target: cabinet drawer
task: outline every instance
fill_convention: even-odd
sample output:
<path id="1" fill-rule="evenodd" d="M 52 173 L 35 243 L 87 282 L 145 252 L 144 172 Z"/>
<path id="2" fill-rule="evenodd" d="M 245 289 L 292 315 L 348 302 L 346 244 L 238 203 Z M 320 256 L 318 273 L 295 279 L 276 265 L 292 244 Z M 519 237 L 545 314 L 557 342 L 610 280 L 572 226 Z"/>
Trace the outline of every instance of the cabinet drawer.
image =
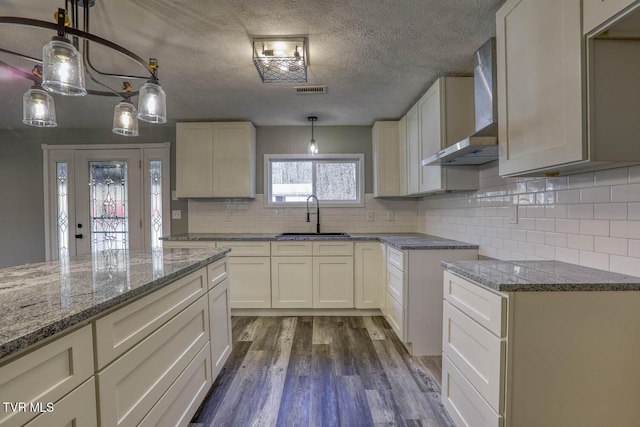
<path id="1" fill-rule="evenodd" d="M 403 271 L 405 270 L 404 265 L 404 255 L 402 251 L 395 249 L 391 247 L 387 246 L 387 262 L 392 265 L 398 268 L 399 270 Z"/>
<path id="2" fill-rule="evenodd" d="M 312 242 L 306 241 L 296 241 L 294 242 L 272 242 L 271 245 L 272 256 L 311 256 L 313 253 L 313 247 Z"/>
<path id="3" fill-rule="evenodd" d="M 400 305 L 404 306 L 404 302 L 403 298 L 404 294 L 404 272 L 400 271 L 394 264 L 389 263 L 387 266 L 387 291 Z"/>
<path id="4" fill-rule="evenodd" d="M 202 297 L 109 366 L 97 374 L 101 426 L 105 427 L 137 425 L 179 376 L 209 340 L 209 321 L 207 297 Z"/>
<path id="5" fill-rule="evenodd" d="M 397 303 L 395 299 L 388 294 L 386 300 L 386 312 L 387 320 L 396 334 L 402 342 L 406 342 L 405 331 L 404 313 L 404 309 L 401 305 Z"/>
<path id="6" fill-rule="evenodd" d="M 93 348 L 91 326 L 88 325 L 72 333 L 53 341 L 38 349 L 0 367 L 0 402 L 55 402 L 81 384 L 93 375 Z M 0 413 L 0 426 L 18 426 L 35 417 L 38 413 L 30 412 L 5 412 L 3 409 Z"/>
<path id="7" fill-rule="evenodd" d="M 206 270 L 203 268 L 151 294 L 121 308 L 95 322 L 97 359 L 98 369 L 101 369 L 127 350 L 131 348 L 190 304 L 206 293 L 207 289 Z"/>
<path id="8" fill-rule="evenodd" d="M 444 355 L 442 359 L 442 401 L 443 405 L 458 427 L 504 427 L 504 418 L 494 411 L 466 379 L 456 368 L 452 362 Z"/>
<path id="9" fill-rule="evenodd" d="M 163 248 L 216 248 L 216 241 L 163 241 Z"/>
<path id="10" fill-rule="evenodd" d="M 506 314 L 507 300 L 506 296 L 501 296 L 483 288 L 479 285 L 475 284 L 445 270 L 444 275 L 444 298 L 454 306 L 499 337 L 505 337 L 506 329 Z"/>
<path id="11" fill-rule="evenodd" d="M 465 377 L 478 391 L 496 412 L 502 413 L 504 382 L 503 369 L 505 362 L 505 341 L 498 338 L 450 304 L 445 300 L 443 310 L 443 352 L 456 366 Z"/>
<path id="12" fill-rule="evenodd" d="M 62 399 L 55 403 L 53 412 L 45 413 L 38 416 L 32 421 L 25 425 L 25 427 L 66 427 L 70 426 L 87 427 L 97 427 L 97 422 L 95 384 L 94 379 L 92 378 L 83 384 Z"/>
<path id="13" fill-rule="evenodd" d="M 353 242 L 335 241 L 322 241 L 318 242 L 312 242 L 313 250 L 313 256 L 339 256 L 341 255 L 352 256 L 354 252 Z"/>
<path id="14" fill-rule="evenodd" d="M 623 10 L 628 6 L 632 4 L 636 0 L 583 0 L 583 29 L 585 34 L 602 24 Z"/>
<path id="15" fill-rule="evenodd" d="M 212 379 L 210 368 L 210 348 L 208 343 L 194 359 L 142 421 L 138 426 L 143 427 L 168 426 L 187 426 L 212 385 Z"/>
<path id="16" fill-rule="evenodd" d="M 227 259 L 225 258 L 208 265 L 207 267 L 208 289 L 211 289 L 224 280 L 228 277 L 227 266 Z"/>
<path id="17" fill-rule="evenodd" d="M 229 257 L 256 256 L 270 256 L 270 242 L 242 241 L 223 241 L 217 243 L 217 248 L 231 248 L 231 252 L 227 253 Z"/>

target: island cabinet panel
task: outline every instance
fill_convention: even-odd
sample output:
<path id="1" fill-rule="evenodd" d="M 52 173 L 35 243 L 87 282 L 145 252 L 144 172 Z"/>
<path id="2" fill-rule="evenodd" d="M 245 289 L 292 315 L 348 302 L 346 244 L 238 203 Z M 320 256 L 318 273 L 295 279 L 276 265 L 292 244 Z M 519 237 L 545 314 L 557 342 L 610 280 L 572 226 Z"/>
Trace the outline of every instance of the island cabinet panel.
<path id="1" fill-rule="evenodd" d="M 207 298 L 202 297 L 163 326 L 118 359 L 97 374 L 101 427 L 137 425 L 168 389 L 205 345 L 209 342 L 209 318 Z"/>
<path id="2" fill-rule="evenodd" d="M 212 378 L 215 378 L 221 370 L 232 350 L 231 308 L 230 297 L 230 284 L 231 278 L 226 278 L 212 289 L 208 294 L 209 302 L 210 330 Z"/>
<path id="3" fill-rule="evenodd" d="M 210 290 L 217 285 L 229 277 L 227 265 L 227 260 L 226 258 L 215 262 L 207 266 L 208 289 Z"/>
<path id="4" fill-rule="evenodd" d="M 96 407 L 95 380 L 91 378 L 62 399 L 55 403 L 53 411 L 39 415 L 33 420 L 25 425 L 25 427 L 98 427 Z"/>
<path id="5" fill-rule="evenodd" d="M 94 371 L 93 362 L 93 347 L 91 326 L 87 325 L 76 331 L 55 340 L 19 358 L 0 366 L 0 402 L 37 402 L 56 402 L 92 376 Z M 20 426 L 36 416 L 37 412 L 25 411 L 5 412 L 3 409 L 0 413 L 0 426 Z"/>
<path id="6" fill-rule="evenodd" d="M 187 426 L 212 385 L 212 380 L 215 376 L 211 376 L 210 347 L 208 343 L 196 356 L 183 372 L 151 410 L 138 426 L 142 427 L 173 426 Z"/>
<path id="7" fill-rule="evenodd" d="M 98 338 L 96 342 L 98 369 L 102 368 L 162 325 L 197 299 L 207 292 L 207 274 L 206 269 L 201 269 L 155 292 L 121 308 L 106 316 L 96 320 L 96 334 Z"/>

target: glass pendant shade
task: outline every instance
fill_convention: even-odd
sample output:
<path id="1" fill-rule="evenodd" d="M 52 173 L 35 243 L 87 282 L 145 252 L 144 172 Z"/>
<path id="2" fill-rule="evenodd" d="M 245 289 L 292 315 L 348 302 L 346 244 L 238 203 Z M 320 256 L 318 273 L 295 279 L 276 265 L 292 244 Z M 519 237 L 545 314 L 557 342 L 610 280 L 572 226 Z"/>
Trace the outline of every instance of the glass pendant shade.
<path id="1" fill-rule="evenodd" d="M 116 105 L 114 110 L 113 127 L 112 131 L 113 133 L 125 136 L 139 136 L 137 113 L 135 106 L 129 102 L 123 101 Z"/>
<path id="2" fill-rule="evenodd" d="M 42 87 L 51 92 L 67 96 L 82 96 L 86 95 L 84 76 L 84 70 L 82 56 L 75 47 L 64 38 L 60 37 L 54 37 L 53 40 L 43 47 L 43 64 Z"/>
<path id="3" fill-rule="evenodd" d="M 38 87 L 33 87 L 23 94 L 23 123 L 31 126 L 42 127 L 57 127 L 55 108 L 53 97 L 49 93 Z"/>
<path id="4" fill-rule="evenodd" d="M 141 87 L 139 91 L 138 108 L 138 118 L 146 122 L 155 123 L 167 123 L 166 112 L 166 94 L 157 81 L 149 81 Z"/>
<path id="5" fill-rule="evenodd" d="M 309 144 L 308 148 L 309 154 L 318 154 L 318 146 L 315 140 L 316 139 L 312 139 Z"/>

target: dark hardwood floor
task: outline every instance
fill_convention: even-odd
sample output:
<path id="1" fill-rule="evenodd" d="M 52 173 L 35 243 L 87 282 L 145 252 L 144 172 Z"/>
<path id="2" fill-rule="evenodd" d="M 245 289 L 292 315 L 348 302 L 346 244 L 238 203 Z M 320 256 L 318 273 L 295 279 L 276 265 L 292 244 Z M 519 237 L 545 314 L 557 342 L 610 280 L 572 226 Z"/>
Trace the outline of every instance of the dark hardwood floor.
<path id="1" fill-rule="evenodd" d="M 298 426 L 330 427 L 335 426 L 455 426 L 440 403 L 441 357 L 410 357 L 383 317 L 233 317 L 234 349 L 206 400 L 193 420 L 193 427 Z"/>

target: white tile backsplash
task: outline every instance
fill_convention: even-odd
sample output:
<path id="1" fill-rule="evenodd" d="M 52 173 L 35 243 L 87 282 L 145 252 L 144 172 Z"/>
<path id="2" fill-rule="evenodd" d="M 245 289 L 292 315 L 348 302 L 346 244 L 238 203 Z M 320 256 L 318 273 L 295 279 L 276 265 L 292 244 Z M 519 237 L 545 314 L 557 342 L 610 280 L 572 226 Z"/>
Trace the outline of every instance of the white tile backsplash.
<path id="1" fill-rule="evenodd" d="M 419 202 L 418 231 L 443 237 L 479 243 L 481 254 L 502 259 L 554 259 L 565 262 L 640 276 L 640 165 L 552 178 L 499 178 L 497 161 L 486 165 L 481 166 L 481 188 L 474 192 L 444 194 L 422 198 Z M 510 224 L 511 204 L 518 204 L 518 224 Z M 441 210 L 442 214 L 436 222 L 429 213 Z M 463 207 L 472 207 L 474 223 Z M 505 208 L 509 215 L 501 217 L 500 213 Z M 497 195 L 503 195 L 501 203 L 496 200 Z M 481 239 L 490 235 L 497 238 Z M 482 209 L 489 206 L 496 209 Z"/>

